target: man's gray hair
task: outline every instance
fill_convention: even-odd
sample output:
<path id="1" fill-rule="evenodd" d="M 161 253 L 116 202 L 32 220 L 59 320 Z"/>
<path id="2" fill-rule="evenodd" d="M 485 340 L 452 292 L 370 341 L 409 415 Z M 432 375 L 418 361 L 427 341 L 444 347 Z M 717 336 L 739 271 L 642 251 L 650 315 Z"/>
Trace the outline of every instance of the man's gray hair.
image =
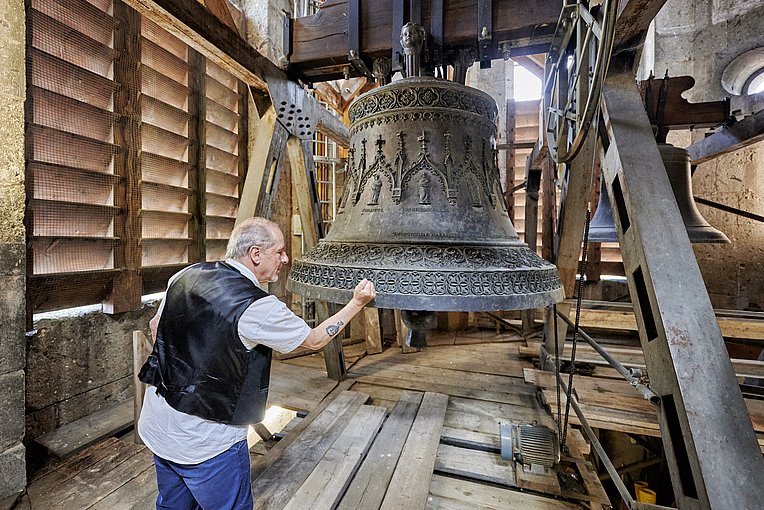
<path id="1" fill-rule="evenodd" d="M 276 232 L 280 231 L 279 226 L 274 222 L 261 217 L 253 217 L 246 220 L 234 229 L 228 242 L 226 254 L 226 258 L 239 258 L 247 255 L 251 246 L 258 246 L 264 249 L 270 248 L 275 244 Z"/>

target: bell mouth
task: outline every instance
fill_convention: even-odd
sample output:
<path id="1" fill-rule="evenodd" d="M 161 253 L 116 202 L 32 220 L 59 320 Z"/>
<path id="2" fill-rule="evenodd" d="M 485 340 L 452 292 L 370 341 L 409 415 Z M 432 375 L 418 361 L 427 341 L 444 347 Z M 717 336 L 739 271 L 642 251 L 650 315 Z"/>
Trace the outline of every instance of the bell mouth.
<path id="1" fill-rule="evenodd" d="M 346 304 L 352 297 L 354 288 L 361 279 L 366 278 L 375 284 L 377 295 L 371 306 L 407 310 L 452 311 L 513 310 L 545 307 L 565 299 L 557 268 L 532 252 L 526 245 L 490 246 L 418 245 L 328 242 L 322 240 L 315 248 L 294 262 L 287 283 L 288 290 L 308 298 Z"/>

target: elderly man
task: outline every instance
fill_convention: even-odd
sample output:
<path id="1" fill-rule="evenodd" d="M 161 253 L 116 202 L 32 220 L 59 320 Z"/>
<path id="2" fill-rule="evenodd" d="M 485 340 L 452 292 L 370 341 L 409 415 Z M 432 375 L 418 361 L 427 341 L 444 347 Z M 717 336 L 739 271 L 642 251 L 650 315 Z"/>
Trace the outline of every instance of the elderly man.
<path id="1" fill-rule="evenodd" d="M 374 284 L 364 279 L 356 286 L 352 300 L 337 313 L 313 330 L 276 298 L 259 289 L 260 283 L 276 281 L 282 265 L 288 262 L 283 234 L 275 223 L 262 218 L 250 218 L 235 229 L 229 240 L 225 262 L 198 263 L 182 270 L 170 279 L 165 297 L 150 325 L 155 339 L 154 349 L 138 376 L 149 385 L 138 427 L 139 436 L 154 454 L 159 492 L 157 502 L 158 509 L 251 509 L 250 464 L 247 442 L 247 425 L 261 421 L 264 415 L 268 389 L 272 349 L 287 353 L 300 346 L 320 350 L 375 296 Z"/>

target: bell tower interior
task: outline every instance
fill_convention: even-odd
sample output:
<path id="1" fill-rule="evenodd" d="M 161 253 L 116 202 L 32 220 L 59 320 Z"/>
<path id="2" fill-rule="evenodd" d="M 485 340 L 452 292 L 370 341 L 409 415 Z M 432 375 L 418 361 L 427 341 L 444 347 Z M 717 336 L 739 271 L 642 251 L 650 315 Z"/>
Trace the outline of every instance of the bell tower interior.
<path id="1" fill-rule="evenodd" d="M 400 509 L 761 509 L 764 500 L 764 0 L 528 0 L 2 0 L 0 103 L 0 270 L 4 282 L 0 371 L 0 508 L 154 508 L 159 494 L 154 455 L 136 433 L 147 387 L 136 376 L 155 346 L 150 325 L 175 274 L 194 264 L 225 261 L 234 229 L 252 216 L 273 220 L 285 237 L 280 277 L 258 285 L 313 329 L 352 300 L 359 280 L 372 281 L 377 297 L 318 353 L 302 347 L 272 356 L 267 417 L 247 427 L 253 508 Z"/>

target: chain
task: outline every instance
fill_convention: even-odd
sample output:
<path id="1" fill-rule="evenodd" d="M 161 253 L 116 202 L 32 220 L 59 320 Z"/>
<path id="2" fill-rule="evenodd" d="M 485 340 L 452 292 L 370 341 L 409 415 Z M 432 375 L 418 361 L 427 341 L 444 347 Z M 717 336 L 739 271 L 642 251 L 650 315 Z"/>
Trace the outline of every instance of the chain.
<path id="1" fill-rule="evenodd" d="M 580 317 L 581 306 L 587 261 L 587 257 L 588 239 L 590 223 L 590 209 L 587 207 L 582 253 L 577 292 L 578 292 L 576 303 L 576 316 L 572 340 L 571 360 L 569 372 L 568 385 L 566 393 L 566 405 L 563 428 L 562 431 L 561 448 L 565 450 L 565 439 L 567 435 L 567 430 L 569 418 L 570 402 L 573 391 L 573 377 L 576 369 L 575 363 Z M 558 397 L 558 406 L 559 404 L 559 395 Z"/>
<path id="2" fill-rule="evenodd" d="M 561 444 L 564 444 L 562 433 L 561 390 L 560 379 L 561 367 L 558 336 L 557 317 L 557 307 L 554 303 L 553 308 L 554 336 L 555 362 L 555 377 L 557 396 L 557 420 L 558 436 Z"/>

